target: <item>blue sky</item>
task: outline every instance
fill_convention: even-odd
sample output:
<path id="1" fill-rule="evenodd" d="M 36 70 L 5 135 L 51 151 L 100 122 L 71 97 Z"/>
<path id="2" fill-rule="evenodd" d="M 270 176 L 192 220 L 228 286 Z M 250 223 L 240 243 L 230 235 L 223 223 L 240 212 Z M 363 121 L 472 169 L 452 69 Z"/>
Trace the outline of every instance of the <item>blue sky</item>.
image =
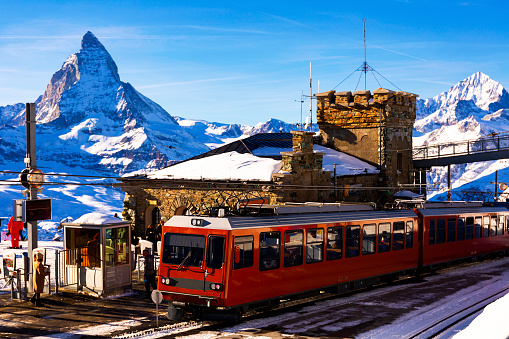
<path id="1" fill-rule="evenodd" d="M 341 85 L 336 86 L 364 62 L 363 40 L 363 18 L 366 18 L 367 63 L 397 87 L 375 74 L 380 84 L 368 72 L 367 89 L 373 90 L 379 87 L 416 93 L 422 98 L 434 97 L 477 71 L 482 71 L 505 86 L 509 86 L 508 54 L 509 46 L 507 11 L 509 6 L 503 1 L 363 1 L 362 5 L 354 1 L 308 2 L 300 1 L 255 1 L 251 2 L 203 1 L 20 1 L 1 0 L 0 5 L 0 106 L 22 102 L 32 102 L 43 93 L 53 74 L 58 70 L 69 55 L 79 51 L 82 36 L 89 30 L 103 43 L 117 64 L 122 81 L 131 83 L 136 89 L 162 106 L 172 115 L 228 123 L 254 124 L 275 118 L 290 122 L 300 122 L 300 93 L 309 94 L 309 63 L 312 62 L 313 93 L 326 90 L 351 91 L 364 89 L 364 80 L 357 71 Z M 309 98 L 304 99 L 304 115 L 309 115 Z"/>

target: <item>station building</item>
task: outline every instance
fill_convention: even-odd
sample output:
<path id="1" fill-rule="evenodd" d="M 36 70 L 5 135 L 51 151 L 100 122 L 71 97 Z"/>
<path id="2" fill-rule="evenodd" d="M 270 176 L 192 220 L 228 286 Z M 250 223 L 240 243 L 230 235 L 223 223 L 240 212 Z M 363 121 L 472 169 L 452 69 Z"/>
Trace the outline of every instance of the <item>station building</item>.
<path id="1" fill-rule="evenodd" d="M 124 177 L 118 185 L 126 193 L 123 209 L 123 219 L 132 222 L 135 234 L 142 235 L 149 224 L 156 224 L 173 216 L 189 213 L 214 213 L 219 208 L 234 210 L 241 204 L 256 202 L 264 204 L 353 202 L 374 202 L 381 206 L 390 201 L 396 191 L 408 188 L 414 181 L 412 162 L 412 129 L 415 118 L 417 95 L 405 92 L 395 92 L 381 88 L 374 91 L 340 92 L 330 91 L 316 94 L 319 134 L 305 131 L 293 131 L 289 133 L 261 133 L 226 145 L 146 175 L 133 177 Z"/>

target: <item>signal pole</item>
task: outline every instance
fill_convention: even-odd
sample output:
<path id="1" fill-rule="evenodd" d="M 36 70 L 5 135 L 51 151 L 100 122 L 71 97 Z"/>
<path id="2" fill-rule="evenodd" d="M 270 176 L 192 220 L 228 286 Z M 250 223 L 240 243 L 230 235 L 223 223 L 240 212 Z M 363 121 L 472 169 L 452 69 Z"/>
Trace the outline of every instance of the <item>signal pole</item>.
<path id="1" fill-rule="evenodd" d="M 36 168 L 36 103 L 26 103 L 26 126 L 27 148 L 26 158 L 25 159 L 26 167 L 31 170 Z M 28 249 L 29 265 L 28 269 L 30 274 L 33 274 L 33 267 L 34 261 L 33 254 L 33 250 L 38 247 L 38 238 L 37 221 L 27 221 L 28 241 Z M 37 189 L 30 185 L 28 189 L 28 195 L 27 200 L 33 200 L 37 199 Z M 33 279 L 29 279 L 29 291 L 33 292 Z"/>

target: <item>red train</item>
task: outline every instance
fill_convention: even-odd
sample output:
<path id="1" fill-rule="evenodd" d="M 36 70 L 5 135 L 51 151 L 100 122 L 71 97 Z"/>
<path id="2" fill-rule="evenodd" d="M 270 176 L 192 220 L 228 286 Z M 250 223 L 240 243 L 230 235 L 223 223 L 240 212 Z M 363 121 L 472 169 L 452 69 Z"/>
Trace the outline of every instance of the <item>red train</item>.
<path id="1" fill-rule="evenodd" d="M 484 207 L 480 204 L 445 204 L 446 208 L 436 208 L 442 205 L 426 203 L 417 208 L 377 211 L 366 205 L 272 206 L 251 207 L 259 216 L 250 215 L 220 217 L 200 216 L 174 216 L 164 225 L 159 272 L 158 288 L 169 302 L 168 317 L 174 320 L 180 319 L 185 312 L 199 317 L 202 313 L 227 315 L 238 317 L 247 310 L 274 306 L 282 299 L 291 298 L 323 290 L 343 292 L 368 286 L 402 275 L 411 274 L 449 262 L 509 250 L 509 209 L 502 207 Z"/>

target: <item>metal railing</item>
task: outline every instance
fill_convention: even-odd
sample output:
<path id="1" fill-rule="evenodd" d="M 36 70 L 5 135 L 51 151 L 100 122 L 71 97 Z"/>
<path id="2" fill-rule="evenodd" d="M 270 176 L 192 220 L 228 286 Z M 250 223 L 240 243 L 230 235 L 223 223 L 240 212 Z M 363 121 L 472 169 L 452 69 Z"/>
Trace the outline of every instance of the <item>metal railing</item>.
<path id="1" fill-rule="evenodd" d="M 459 141 L 418 147 L 413 147 L 413 160 L 420 160 L 455 156 L 476 154 L 489 152 L 493 152 L 505 150 L 509 150 L 509 135 L 498 135 L 494 136 L 489 136 L 474 140 Z"/>

